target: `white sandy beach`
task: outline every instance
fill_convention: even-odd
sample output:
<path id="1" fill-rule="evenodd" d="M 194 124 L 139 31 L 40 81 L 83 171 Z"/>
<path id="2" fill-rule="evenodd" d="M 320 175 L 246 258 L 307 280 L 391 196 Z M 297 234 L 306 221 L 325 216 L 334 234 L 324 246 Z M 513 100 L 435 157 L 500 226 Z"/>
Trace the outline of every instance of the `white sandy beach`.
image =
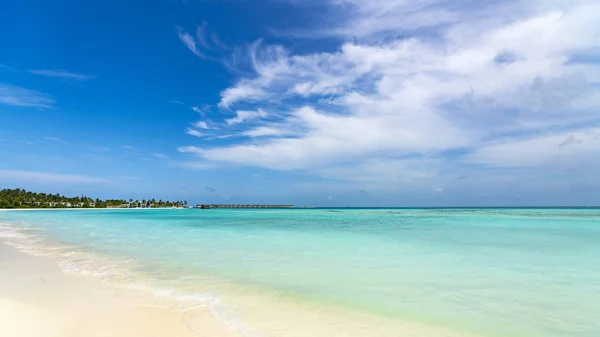
<path id="1" fill-rule="evenodd" d="M 94 277 L 64 273 L 53 260 L 24 253 L 5 243 L 0 242 L 0 336 L 15 337 L 175 337 L 188 337 L 197 336 L 184 323 L 184 312 L 152 307 L 143 307 L 117 297 L 115 290 Z M 194 311 L 194 326 L 201 326 L 202 336 L 231 337 L 238 335 L 223 323 L 212 318 L 208 310 L 201 308 Z"/>
<path id="2" fill-rule="evenodd" d="M 163 296 L 161 292 L 149 291 L 138 283 L 106 283 L 95 265 L 93 275 L 86 274 L 85 261 L 81 268 L 75 268 L 76 273 L 70 272 L 70 264 L 57 261 L 54 248 L 33 248 L 33 254 L 29 253 L 32 243 L 23 237 L 23 233 L 13 230 L 11 225 L 5 225 L 6 232 L 2 235 L 2 223 L 0 226 L 0 266 L 0 336 L 71 337 L 189 337 L 197 336 L 218 337 L 239 337 L 244 332 L 259 332 L 261 336 L 310 337 L 390 336 L 417 337 L 464 337 L 472 335 L 457 333 L 415 322 L 391 319 L 361 312 L 349 311 L 341 307 L 317 305 L 303 301 L 281 300 L 281 294 L 261 291 L 249 292 L 232 287 L 219 292 L 219 300 L 230 304 L 236 312 L 231 316 L 209 307 L 212 302 L 193 304 L 193 308 L 181 309 L 181 302 L 171 300 L 170 295 Z M 22 251 L 15 246 L 22 247 L 27 253 Z M 45 253 L 54 257 L 44 257 Z"/>

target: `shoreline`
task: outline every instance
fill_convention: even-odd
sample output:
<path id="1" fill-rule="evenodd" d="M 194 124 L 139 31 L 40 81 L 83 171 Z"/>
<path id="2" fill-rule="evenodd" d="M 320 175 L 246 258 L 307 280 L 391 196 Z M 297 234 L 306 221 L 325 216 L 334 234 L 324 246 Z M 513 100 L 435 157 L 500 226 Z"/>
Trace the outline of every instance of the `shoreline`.
<path id="1" fill-rule="evenodd" d="M 98 260 L 92 256 L 83 257 L 77 252 L 62 251 L 65 246 L 57 242 L 49 246 L 39 245 L 39 238 L 7 223 L 0 223 L 0 317 L 6 312 L 23 317 L 32 316 L 51 317 L 50 321 L 63 320 L 47 310 L 48 305 L 70 313 L 92 316 L 101 315 L 104 321 L 103 326 L 114 325 L 99 336 L 132 337 L 187 337 L 200 336 L 223 337 L 268 336 L 303 337 L 307 335 L 318 337 L 343 336 L 386 336 L 395 331 L 402 331 L 414 337 L 467 337 L 473 334 L 460 334 L 416 321 L 393 320 L 373 314 L 356 312 L 338 306 L 316 305 L 307 299 L 287 297 L 288 301 L 281 301 L 281 294 L 271 293 L 265 289 L 257 288 L 247 293 L 248 285 L 244 285 L 245 291 L 240 292 L 237 285 L 224 281 L 227 292 L 218 284 L 218 298 L 210 295 L 214 289 L 205 288 L 209 293 L 189 292 L 168 286 L 159 288 L 146 287 L 144 283 L 129 282 L 139 276 L 128 273 L 130 265 L 124 268 L 115 261 Z M 0 318 L 0 332 L 7 330 L 15 335 L 28 335 L 44 337 L 77 337 L 81 335 L 24 333 L 17 325 L 6 325 Z M 91 329 L 99 329 L 85 320 L 82 326 L 76 325 L 82 335 L 95 337 Z M 160 331 L 167 325 L 169 333 L 156 335 L 146 332 L 146 322 L 150 320 L 157 325 L 153 330 Z M 54 279 L 54 287 L 44 289 L 37 280 L 45 285 L 47 279 Z M 74 306 L 73 302 L 85 297 L 87 306 Z M 7 292 L 17 297 L 6 296 L 4 290 L 22 286 L 20 290 Z M 39 293 L 30 304 L 25 300 L 31 297 L 31 293 Z M 1 232 L 2 225 L 7 226 L 8 232 Z M 118 317 L 113 314 L 114 308 L 120 311 Z M 65 323 L 68 328 L 75 328 L 71 323 Z M 23 267 L 29 264 L 37 266 L 31 268 Z M 234 315 L 227 307 L 237 311 Z M 88 263 L 95 259 L 90 269 Z"/>
<path id="2" fill-rule="evenodd" d="M 168 207 L 164 208 L 116 208 L 110 207 L 112 208 L 18 208 L 4 209 L 0 209 L 0 212 L 23 211 L 61 211 L 68 210 L 72 211 L 97 210 L 166 210 L 189 209 L 194 209 L 192 208 L 183 208 L 185 207 L 177 208 Z"/>
<path id="3" fill-rule="evenodd" d="M 119 296 L 122 290 L 103 282 L 97 277 L 64 272 L 51 257 L 38 256 L 25 252 L 7 242 L 7 237 L 0 239 L 0 334 L 10 336 L 63 337 L 77 337 L 81 336 L 96 337 L 112 336 L 117 337 L 193 337 L 199 334 L 218 337 L 238 337 L 242 335 L 231 329 L 223 322 L 213 317 L 208 307 L 197 307 L 192 309 L 182 310 L 175 308 L 168 309 L 155 306 L 141 305 Z M 189 318 L 193 312 L 193 323 L 191 327 Z"/>

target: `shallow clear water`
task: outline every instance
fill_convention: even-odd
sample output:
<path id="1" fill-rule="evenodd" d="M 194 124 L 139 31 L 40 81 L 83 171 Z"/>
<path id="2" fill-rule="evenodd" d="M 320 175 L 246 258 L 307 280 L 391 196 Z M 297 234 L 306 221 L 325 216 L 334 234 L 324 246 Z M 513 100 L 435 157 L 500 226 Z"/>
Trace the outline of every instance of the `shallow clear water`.
<path id="1" fill-rule="evenodd" d="M 102 273 L 133 283 L 142 281 L 155 289 L 170 289 L 181 297 L 187 294 L 211 294 L 223 299 L 221 305 L 234 317 L 252 328 L 254 335 L 285 336 L 287 331 L 302 329 L 298 326 L 284 328 L 286 317 L 310 316 L 311 310 L 321 313 L 330 308 L 327 318 L 311 318 L 314 326 L 333 324 L 336 315 L 358 335 L 369 335 L 370 325 L 400 321 L 435 327 L 441 331 L 480 336 L 545 336 L 600 337 L 600 209 L 346 209 L 258 210 L 96 210 L 0 212 L 0 223 L 31 229 L 42 243 L 62 246 L 59 253 L 70 262 L 70 268 L 93 269 L 94 263 L 76 256 L 97 257 L 114 263 L 94 266 Z M 393 324 L 389 336 L 403 336 Z M 284 307 L 289 316 L 280 316 Z M 362 317 L 364 330 L 358 330 Z M 277 315 L 278 322 L 268 322 Z"/>

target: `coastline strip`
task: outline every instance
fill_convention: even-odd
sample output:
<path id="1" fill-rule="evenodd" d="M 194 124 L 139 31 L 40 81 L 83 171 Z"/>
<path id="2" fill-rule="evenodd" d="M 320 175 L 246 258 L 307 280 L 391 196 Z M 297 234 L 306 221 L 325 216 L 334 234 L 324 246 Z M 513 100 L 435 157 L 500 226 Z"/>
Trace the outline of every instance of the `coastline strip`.
<path id="1" fill-rule="evenodd" d="M 239 333 L 229 328 L 225 323 L 214 318 L 209 308 L 201 306 L 185 310 L 177 308 L 170 309 L 153 306 L 143 306 L 120 297 L 122 290 L 105 283 L 99 278 L 79 274 L 65 273 L 54 260 L 48 257 L 31 255 L 4 241 L 22 238 L 15 235 L 0 237 L 0 335 L 13 336 L 58 337 L 102 337 L 106 336 L 121 337 L 143 336 L 148 337 L 191 337 L 201 335 L 220 337 L 240 337 Z"/>

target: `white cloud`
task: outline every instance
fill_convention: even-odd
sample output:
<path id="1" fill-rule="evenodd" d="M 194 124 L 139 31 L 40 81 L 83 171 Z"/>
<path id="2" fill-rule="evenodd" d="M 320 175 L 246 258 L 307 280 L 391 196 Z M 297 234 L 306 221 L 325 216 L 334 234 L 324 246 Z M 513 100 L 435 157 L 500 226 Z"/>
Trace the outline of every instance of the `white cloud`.
<path id="1" fill-rule="evenodd" d="M 235 134 L 251 138 L 228 145 L 180 148 L 205 160 L 220 161 L 285 170 L 296 169 L 309 170 L 318 175 L 382 183 L 386 179 L 408 184 L 414 181 L 428 181 L 427 192 L 433 185 L 455 190 L 442 179 L 457 179 L 458 174 L 448 172 L 457 166 L 475 176 L 469 165 L 508 168 L 546 167 L 556 162 L 597 155 L 594 130 L 580 130 L 582 125 L 600 122 L 597 111 L 600 94 L 600 68 L 597 62 L 578 62 L 579 55 L 596 55 L 600 47 L 600 4 L 592 0 L 524 2 L 493 2 L 467 7 L 466 2 L 382 0 L 366 1 L 336 1 L 336 5 L 353 14 L 347 19 L 338 20 L 332 29 L 336 35 L 362 37 L 341 44 L 336 51 L 296 55 L 282 46 L 269 46 L 260 41 L 249 47 L 249 59 L 254 75 L 241 77 L 230 87 L 222 91 L 219 107 L 231 109 L 239 107 L 250 113 L 227 120 L 224 126 L 239 130 L 240 124 L 261 109 L 277 113 L 278 120 L 254 119 L 261 124 Z M 567 130 L 548 136 L 546 130 Z"/>
<path id="2" fill-rule="evenodd" d="M 445 121 L 425 112 L 419 115 L 401 116 L 383 116 L 364 118 L 353 116 L 336 116 L 319 112 L 309 107 L 295 110 L 284 124 L 286 129 L 293 129 L 300 133 L 300 137 L 292 138 L 275 138 L 260 144 L 243 144 L 222 148 L 205 149 L 200 152 L 207 159 L 212 160 L 229 161 L 278 169 L 306 168 L 338 162 L 337 161 L 363 157 L 365 153 L 385 153 L 390 150 L 405 154 L 415 151 L 437 151 L 466 144 L 466 138 Z M 261 130 L 264 134 L 256 134 L 252 136 L 277 135 L 276 129 L 265 128 L 248 131 L 247 135 L 254 131 Z M 437 131 L 437 137 L 423 137 Z M 373 111 L 383 109 L 373 106 Z M 402 129 L 398 126 L 402 124 L 407 124 Z"/>
<path id="3" fill-rule="evenodd" d="M 110 148 L 105 146 L 94 146 L 90 149 L 97 152 L 110 152 Z"/>
<path id="4" fill-rule="evenodd" d="M 229 50 L 232 48 L 229 46 L 221 40 L 217 34 L 213 32 L 213 33 L 210 34 L 210 37 L 212 42 L 216 48 L 223 50 Z"/>
<path id="5" fill-rule="evenodd" d="M 7 84 L 0 83 L 0 104 L 16 106 L 46 108 L 51 108 L 55 102 L 50 96 L 41 92 Z"/>
<path id="6" fill-rule="evenodd" d="M 4 64 L 0 63 L 0 69 L 3 69 L 11 71 L 18 72 L 19 70 L 17 69 Z"/>
<path id="7" fill-rule="evenodd" d="M 197 137 L 203 137 L 206 135 L 201 132 L 197 130 L 189 128 L 187 129 L 186 130 L 186 134 Z"/>
<path id="8" fill-rule="evenodd" d="M 247 85 L 243 83 L 238 83 L 238 85 L 227 89 L 221 93 L 222 98 L 220 104 L 219 102 L 219 107 L 225 108 L 229 108 L 233 104 L 240 101 L 245 100 L 252 101 L 256 101 L 265 97 L 269 95 L 265 90 L 255 87 L 251 85 Z"/>
<path id="9" fill-rule="evenodd" d="M 178 149 L 177 150 L 182 153 L 198 153 L 199 149 L 193 146 L 184 146 L 182 147 L 178 147 Z"/>
<path id="10" fill-rule="evenodd" d="M 242 110 L 238 110 L 236 114 L 236 117 L 230 119 L 226 119 L 225 121 L 227 125 L 237 124 L 256 119 L 266 118 L 268 115 L 264 110 L 259 108 L 258 110 L 252 111 Z"/>
<path id="11" fill-rule="evenodd" d="M 210 129 L 210 128 L 207 124 L 207 123 L 203 121 L 199 121 L 195 123 L 194 122 L 194 127 L 202 129 Z"/>
<path id="12" fill-rule="evenodd" d="M 519 10 L 524 10 L 520 5 L 520 1 L 488 2 L 475 2 L 464 0 L 420 0 L 416 1 L 396 0 L 335 0 L 330 2 L 335 5 L 335 10 L 342 10 L 346 16 L 342 24 L 328 32 L 322 34 L 329 34 L 346 36 L 365 37 L 383 34 L 396 34 L 402 32 L 412 32 L 427 29 L 433 29 L 443 26 L 482 20 L 491 20 L 499 17 L 504 19 L 513 12 Z"/>
<path id="13" fill-rule="evenodd" d="M 592 165 L 600 170 L 600 128 L 583 129 L 544 134 L 518 139 L 510 139 L 480 147 L 466 158 L 469 162 L 496 167 L 549 167 L 553 168 Z"/>
<path id="14" fill-rule="evenodd" d="M 178 35 L 180 39 L 188 49 L 194 53 L 197 57 L 204 58 L 208 57 L 198 48 L 195 38 L 180 27 L 178 27 Z"/>
<path id="15" fill-rule="evenodd" d="M 185 46 L 197 56 L 204 59 L 215 61 L 217 60 L 215 57 L 208 54 L 231 49 L 224 43 L 223 43 L 216 33 L 209 33 L 207 29 L 208 25 L 204 22 L 196 28 L 196 34 L 194 36 L 181 27 L 177 27 L 178 36 Z"/>
<path id="16" fill-rule="evenodd" d="M 33 69 L 28 72 L 38 75 L 53 77 L 59 78 L 64 80 L 77 81 L 79 82 L 84 81 L 88 81 L 92 80 L 96 78 L 94 75 L 90 75 L 74 73 L 66 71 L 61 69 L 53 70 L 37 70 Z"/>
<path id="17" fill-rule="evenodd" d="M 318 169 L 317 173 L 326 179 L 360 182 L 366 184 L 379 184 L 383 183 L 394 184 L 410 184 L 417 182 L 429 181 L 435 178 L 441 174 L 441 169 L 445 169 L 444 164 L 440 159 L 424 158 L 395 158 L 383 157 L 381 158 L 369 158 L 358 162 L 343 163 Z"/>
<path id="18" fill-rule="evenodd" d="M 61 138 L 52 136 L 47 136 L 43 138 L 48 141 L 57 143 L 61 143 L 63 142 Z"/>
<path id="19" fill-rule="evenodd" d="M 314 26 L 309 29 L 302 29 L 274 31 L 281 35 L 305 38 L 341 37 L 361 41 L 373 41 L 398 38 L 397 36 L 428 35 L 457 26 L 468 26 L 475 32 L 490 26 L 516 21 L 539 12 L 574 5 L 578 5 L 589 0 L 570 2 L 559 0 L 528 1 L 520 0 L 488 1 L 475 2 L 467 0 L 327 0 L 317 2 L 322 6 L 320 15 L 329 19 L 318 21 L 325 22 L 326 26 Z M 287 1 L 299 5 L 312 2 L 308 1 L 300 2 L 293 0 Z"/>
<path id="20" fill-rule="evenodd" d="M 96 177 L 81 175 L 62 174 L 43 172 L 39 172 L 15 170 L 0 170 L 0 178 L 8 181 L 19 182 L 42 182 L 46 183 L 50 182 L 71 183 L 99 183 L 106 182 L 106 179 Z"/>
<path id="21" fill-rule="evenodd" d="M 195 106 L 191 108 L 193 109 L 192 110 L 195 112 L 199 113 L 203 113 L 203 112 L 199 107 Z"/>
<path id="22" fill-rule="evenodd" d="M 197 170 L 209 170 L 217 168 L 214 164 L 205 162 L 181 162 L 183 163 L 178 163 L 176 166 Z"/>
<path id="23" fill-rule="evenodd" d="M 290 136 L 296 134 L 292 130 L 288 130 L 283 127 L 261 126 L 256 128 L 247 130 L 241 133 L 241 136 L 254 137 L 262 137 L 283 136 Z"/>
<path id="24" fill-rule="evenodd" d="M 162 153 L 153 153 L 153 156 L 156 158 L 166 160 L 170 159 L 171 158 L 167 155 Z"/>
<path id="25" fill-rule="evenodd" d="M 206 22 L 204 22 L 199 26 L 197 27 L 196 32 L 196 38 L 200 45 L 204 48 L 209 50 L 213 50 L 213 48 L 209 43 L 206 32 L 207 26 Z"/>

